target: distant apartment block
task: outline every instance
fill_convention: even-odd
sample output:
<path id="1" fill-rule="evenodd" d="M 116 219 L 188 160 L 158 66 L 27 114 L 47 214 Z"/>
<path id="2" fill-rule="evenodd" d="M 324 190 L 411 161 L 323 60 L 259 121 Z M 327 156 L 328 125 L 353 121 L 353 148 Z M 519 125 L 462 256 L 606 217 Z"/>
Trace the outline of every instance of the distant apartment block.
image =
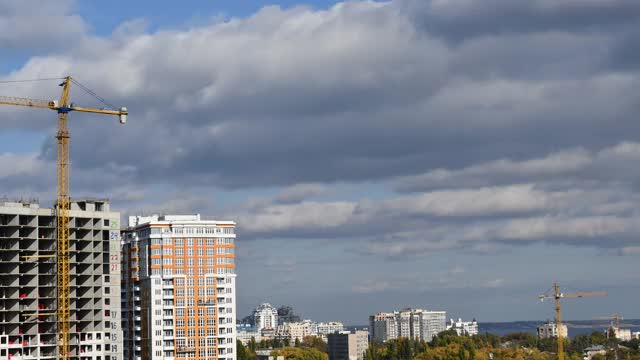
<path id="1" fill-rule="evenodd" d="M 431 341 L 434 336 L 446 329 L 446 311 L 428 311 L 420 309 L 405 309 L 389 313 L 380 313 L 370 316 L 369 323 L 369 329 L 372 340 L 383 342 L 400 337 L 418 339 L 418 340 Z"/>
<path id="2" fill-rule="evenodd" d="M 548 322 L 537 327 L 537 334 L 540 339 L 544 339 L 558 336 L 558 328 L 555 322 L 549 320 Z M 568 334 L 567 326 L 563 324 L 561 327 L 561 335 L 566 338 Z"/>
<path id="3" fill-rule="evenodd" d="M 276 336 L 280 338 L 287 338 L 292 342 L 299 341 L 303 341 L 306 336 L 317 336 L 322 338 L 326 343 L 327 339 L 327 335 L 332 333 L 339 332 L 344 330 L 344 325 L 340 322 L 324 322 L 318 323 L 308 320 L 298 322 L 284 323 L 278 326 L 276 330 Z"/>
<path id="4" fill-rule="evenodd" d="M 478 334 L 478 323 L 474 318 L 472 321 L 466 322 L 459 319 L 455 322 L 452 318 L 447 326 L 447 330 L 455 330 L 459 336 L 473 336 Z"/>
<path id="5" fill-rule="evenodd" d="M 276 329 L 278 325 L 278 314 L 277 309 L 268 303 L 263 303 L 256 307 L 253 314 L 254 318 L 254 323 L 258 332 L 265 328 L 272 329 Z"/>
<path id="6" fill-rule="evenodd" d="M 365 330 L 355 330 L 354 332 L 348 332 L 344 331 L 328 334 L 327 337 L 329 360 L 364 360 L 364 356 L 369 344 L 368 340 L 369 332 Z"/>
<path id="7" fill-rule="evenodd" d="M 316 324 L 316 328 L 315 335 L 321 337 L 326 343 L 328 335 L 336 332 L 340 332 L 344 331 L 344 324 L 341 322 L 321 322 Z"/>
<path id="8" fill-rule="evenodd" d="M 236 360 L 235 244 L 235 222 L 202 220 L 199 215 L 168 215 L 146 217 L 135 216 L 129 217 L 129 227 L 124 231 L 122 248 L 124 277 L 123 282 L 122 302 L 125 313 L 123 321 L 125 330 L 125 360 L 169 360 Z"/>
<path id="9" fill-rule="evenodd" d="M 57 359 L 57 326 L 56 322 L 57 280 L 56 256 L 57 252 L 56 211 L 50 208 L 41 208 L 36 201 L 0 201 L 0 359 L 22 360 L 33 359 Z M 110 211 L 108 200 L 72 200 L 70 211 L 70 330 L 70 358 L 74 360 L 122 360 L 122 338 L 120 300 L 120 254 L 119 213 Z"/>
<path id="10" fill-rule="evenodd" d="M 262 339 L 261 332 L 257 330 L 258 329 L 251 325 L 240 325 L 236 327 L 237 330 L 236 334 L 237 338 L 243 345 L 247 346 L 252 338 L 258 344 Z"/>

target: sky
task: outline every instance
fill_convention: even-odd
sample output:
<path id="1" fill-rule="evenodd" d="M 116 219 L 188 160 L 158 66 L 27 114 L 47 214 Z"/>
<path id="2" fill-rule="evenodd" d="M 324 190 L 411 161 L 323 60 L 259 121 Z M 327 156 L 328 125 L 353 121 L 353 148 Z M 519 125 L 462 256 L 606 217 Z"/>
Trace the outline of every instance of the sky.
<path id="1" fill-rule="evenodd" d="M 373 313 L 409 307 L 448 311 L 449 316 L 486 321 L 541 320 L 553 317 L 553 305 L 536 300 L 557 280 L 565 291 L 608 290 L 608 297 L 565 300 L 564 318 L 585 320 L 620 312 L 627 318 L 638 318 L 640 236 L 640 122 L 637 115 L 640 109 L 640 2 L 633 0 L 481 0 L 313 1 L 136 1 L 92 1 L 0 0 L 0 81 L 61 77 L 68 74 L 113 104 L 129 107 L 129 122 L 121 127 L 116 120 L 88 114 L 71 114 L 71 192 L 73 197 L 107 197 L 122 216 L 159 213 L 199 213 L 206 218 L 238 221 L 238 311 L 241 318 L 262 302 L 291 305 L 306 318 L 362 326 Z M 55 115 L 46 111 L 0 107 L 0 194 L 11 197 L 37 197 L 47 207 L 55 196 Z M 51 99 L 59 97 L 58 81 L 0 83 L 0 95 Z M 77 87 L 72 88 L 72 101 L 87 107 L 101 104 Z"/>

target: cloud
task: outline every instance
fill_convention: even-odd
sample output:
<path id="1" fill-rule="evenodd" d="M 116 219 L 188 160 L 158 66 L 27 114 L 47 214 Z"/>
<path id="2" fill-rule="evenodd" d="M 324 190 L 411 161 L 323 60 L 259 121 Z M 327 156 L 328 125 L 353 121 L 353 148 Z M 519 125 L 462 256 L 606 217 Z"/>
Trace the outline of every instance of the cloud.
<path id="1" fill-rule="evenodd" d="M 588 151 L 583 148 L 568 149 L 549 154 L 541 158 L 527 159 L 519 161 L 505 158 L 454 170 L 444 169 L 435 169 L 423 174 L 398 178 L 397 183 L 397 189 L 401 191 L 417 191 L 435 188 L 452 187 L 485 186 L 489 184 L 505 184 L 524 181 L 542 181 L 561 178 L 566 180 L 571 179 L 577 182 L 589 180 L 607 182 L 623 181 L 634 182 L 640 180 L 640 173 L 633 167 L 629 167 L 629 162 L 640 160 L 640 142 L 621 142 L 615 145 L 607 147 L 598 151 Z"/>
<path id="2" fill-rule="evenodd" d="M 479 9 L 476 2 L 457 1 L 347 2 L 326 9 L 266 7 L 249 17 L 201 24 L 185 29 L 141 32 L 144 27 L 124 25 L 110 36 L 70 44 L 67 53 L 33 57 L 9 78 L 72 74 L 115 104 L 127 105 L 131 111 L 131 123 L 121 128 L 90 117 L 73 125 L 75 166 L 88 168 L 110 160 L 134 169 L 137 181 L 150 184 L 180 182 L 195 186 L 206 184 L 228 188 L 249 188 L 384 180 L 394 176 L 409 176 L 445 166 L 466 167 L 515 153 L 538 157 L 554 148 L 581 146 L 587 151 L 639 130 L 630 115 L 637 105 L 634 89 L 638 87 L 637 75 L 603 67 L 611 53 L 606 45 L 615 41 L 618 30 L 598 32 L 596 36 L 577 25 L 570 34 L 551 34 L 542 27 L 526 26 L 513 35 L 492 31 L 459 44 L 452 44 L 441 34 L 460 27 L 458 22 L 479 21 L 494 24 L 493 10 L 522 15 L 519 21 L 535 23 L 558 15 L 588 14 L 604 25 L 616 23 L 608 18 L 632 19 L 638 7 L 631 2 L 609 2 L 594 6 L 579 5 L 561 6 L 538 0 L 516 4 L 494 0 L 491 7 Z M 21 93 L 41 94 L 40 84 L 23 87 Z M 532 45 L 539 58 L 519 54 Z M 91 105 L 92 100 L 75 89 L 73 94 Z M 33 126 L 33 121 L 15 121 L 10 126 Z M 591 135 L 603 126 L 609 129 L 596 139 Z M 421 26 L 435 17 L 434 29 Z M 612 118 L 618 126 L 609 127 Z"/>
<path id="3" fill-rule="evenodd" d="M 9 51 L 13 49 L 30 50 L 37 49 L 55 51 L 57 46 L 68 44 L 69 40 L 78 41 L 88 32 L 88 26 L 81 17 L 71 13 L 72 1 L 66 0 L 53 2 L 44 0 L 21 1 L 1 0 L 0 5 L 0 47 Z"/>
<path id="4" fill-rule="evenodd" d="M 636 53 L 619 51 L 637 30 L 630 29 L 638 17 L 638 4 L 625 0 L 568 2 L 492 0 L 487 4 L 474 1 L 402 1 L 392 2 L 361 1 L 340 3 L 327 9 L 266 7 L 248 17 L 211 21 L 180 29 L 145 31 L 143 19 L 124 24 L 107 36 L 94 36 L 68 3 L 40 25 L 67 16 L 79 20 L 70 29 L 80 41 L 66 44 L 64 54 L 53 49 L 32 57 L 16 70 L 0 78 L 9 79 L 72 75 L 113 103 L 130 107 L 130 122 L 122 128 L 115 119 L 71 114 L 73 190 L 117 196 L 127 210 L 156 208 L 182 212 L 219 211 L 211 199 L 219 190 L 250 190 L 258 202 L 229 206 L 226 216 L 237 220 L 245 238 L 297 238 L 350 240 L 361 254 L 392 257 L 417 256 L 448 249 L 490 252 L 503 244 L 542 242 L 620 248 L 635 247 L 638 175 L 635 164 L 640 157 L 640 125 L 637 121 L 639 75 L 633 66 L 621 66 L 625 60 L 633 60 Z M 32 190 L 52 195 L 55 143 L 48 139 L 39 154 L 16 160 L 22 163 L 4 176 L 8 191 Z M 54 121 L 43 122 L 44 114 L 2 109 L 6 128 L 36 128 L 53 133 Z M 53 99 L 57 94 L 57 84 L 25 83 L 12 89 L 21 95 Z M 88 106 L 102 106 L 75 86 L 72 90 L 73 101 Z M 4 11 L 9 24 L 24 18 L 26 11 Z M 330 197 L 350 185 L 355 191 L 337 199 Z M 32 31 L 46 33 L 36 25 Z"/>
<path id="5" fill-rule="evenodd" d="M 283 189 L 277 196 L 275 200 L 276 202 L 285 204 L 290 203 L 297 203 L 311 197 L 315 197 L 321 194 L 326 191 L 326 186 L 319 184 L 299 184 Z"/>

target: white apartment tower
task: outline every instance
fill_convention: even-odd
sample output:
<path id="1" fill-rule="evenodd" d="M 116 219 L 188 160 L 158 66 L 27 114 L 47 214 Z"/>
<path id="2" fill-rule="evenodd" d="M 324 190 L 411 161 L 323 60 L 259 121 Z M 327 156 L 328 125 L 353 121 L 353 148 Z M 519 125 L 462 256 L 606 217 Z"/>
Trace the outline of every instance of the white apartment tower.
<path id="1" fill-rule="evenodd" d="M 123 317 L 125 332 L 125 360 L 236 360 L 235 241 L 235 223 L 230 221 L 217 221 L 201 220 L 200 215 L 167 215 L 145 217 L 135 216 L 129 218 L 129 228 L 123 232 L 123 254 L 124 288 L 122 300 L 126 313 Z"/>
<path id="2" fill-rule="evenodd" d="M 446 330 L 446 311 L 428 311 L 420 309 L 405 309 L 400 311 L 396 311 L 392 313 L 380 313 L 370 316 L 370 324 L 369 329 L 372 340 L 383 342 L 401 337 L 422 340 L 429 342 L 439 333 Z"/>
<path id="3" fill-rule="evenodd" d="M 36 201 L 0 201 L 0 359 L 22 360 L 57 359 L 57 341 L 56 304 L 57 300 L 56 227 L 56 216 L 53 208 L 41 208 Z M 70 237 L 70 360 L 122 360 L 122 337 L 120 303 L 120 248 L 119 213 L 109 211 L 109 203 L 105 200 L 88 199 L 84 200 L 72 200 L 70 210 Z"/>
<path id="4" fill-rule="evenodd" d="M 277 309 L 268 303 L 263 303 L 256 307 L 253 315 L 254 317 L 254 322 L 257 330 L 260 331 L 265 328 L 270 329 L 276 329 L 278 324 L 278 314 Z"/>

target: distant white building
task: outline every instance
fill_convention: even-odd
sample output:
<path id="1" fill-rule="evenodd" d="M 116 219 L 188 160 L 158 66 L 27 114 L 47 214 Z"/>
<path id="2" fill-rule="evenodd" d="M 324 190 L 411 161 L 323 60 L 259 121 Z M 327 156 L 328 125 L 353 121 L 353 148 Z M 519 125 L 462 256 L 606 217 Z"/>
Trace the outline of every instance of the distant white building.
<path id="1" fill-rule="evenodd" d="M 370 316 L 370 325 L 369 329 L 372 340 L 383 342 L 401 337 L 430 341 L 439 333 L 446 330 L 446 311 L 428 311 L 420 309 L 402 309 L 404 310 L 391 313 L 380 313 Z"/>
<path id="2" fill-rule="evenodd" d="M 459 318 L 457 321 L 450 319 L 450 323 L 447 327 L 447 330 L 454 329 L 460 337 L 464 335 L 469 336 L 473 336 L 478 334 L 478 323 L 474 318 L 471 322 L 466 322 Z"/>
<path id="3" fill-rule="evenodd" d="M 278 316 L 277 309 L 268 303 L 263 303 L 256 308 L 253 315 L 254 317 L 254 323 L 258 332 L 265 328 L 272 329 L 276 329 L 278 322 Z"/>
<path id="4" fill-rule="evenodd" d="M 311 321 L 307 320 L 302 322 L 286 323 L 282 325 L 278 326 L 277 334 L 283 337 L 288 337 L 292 343 L 296 341 L 296 340 L 301 341 L 307 336 L 312 336 L 312 330 Z"/>
<path id="5" fill-rule="evenodd" d="M 237 339 L 242 342 L 243 345 L 247 346 L 250 341 L 251 341 L 252 337 L 256 342 L 260 342 L 262 339 L 261 332 L 256 329 L 255 327 L 251 326 L 243 325 L 239 325 L 241 326 L 237 326 Z"/>
<path id="6" fill-rule="evenodd" d="M 614 330 L 616 339 L 620 340 L 621 341 L 630 341 L 633 337 L 632 333 L 630 329 L 625 329 L 613 327 L 612 328 L 610 328 Z M 609 330 L 605 330 L 606 333 Z"/>
<path id="7" fill-rule="evenodd" d="M 316 324 L 316 331 L 312 334 L 322 338 L 326 343 L 327 339 L 327 335 L 330 334 L 344 331 L 344 327 L 343 323 L 339 322 L 322 322 Z"/>
<path id="8" fill-rule="evenodd" d="M 446 311 L 429 311 L 419 310 L 420 316 L 420 334 L 419 339 L 425 341 L 431 341 L 435 336 L 441 332 L 446 330 Z"/>
<path id="9" fill-rule="evenodd" d="M 554 337 L 558 337 L 558 328 L 555 322 L 549 321 L 544 324 L 537 327 L 537 333 L 539 339 L 544 339 Z M 568 334 L 567 326 L 563 324 L 560 330 L 561 332 L 561 336 L 567 338 Z"/>

